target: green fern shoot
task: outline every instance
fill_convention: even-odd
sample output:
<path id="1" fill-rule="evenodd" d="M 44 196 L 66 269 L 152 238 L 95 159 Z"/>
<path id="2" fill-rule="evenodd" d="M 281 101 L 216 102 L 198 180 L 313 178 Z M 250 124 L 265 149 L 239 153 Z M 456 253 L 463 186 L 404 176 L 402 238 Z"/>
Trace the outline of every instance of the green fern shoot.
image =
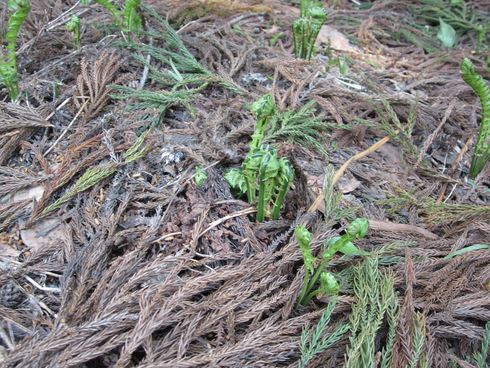
<path id="1" fill-rule="evenodd" d="M 486 164 L 490 159 L 490 89 L 487 82 L 476 72 L 472 63 L 469 59 L 465 58 L 460 67 L 462 78 L 473 90 L 476 93 L 480 100 L 482 111 L 482 117 L 480 125 L 480 128 L 472 158 L 469 175 L 473 179 L 483 170 Z"/>
<path id="2" fill-rule="evenodd" d="M 8 10 L 11 12 L 8 22 L 7 31 L 4 37 L 6 44 L 5 46 L 7 51 L 6 55 L 2 55 L 0 58 L 0 82 L 6 86 L 11 100 L 13 101 L 17 101 L 19 95 L 18 76 L 16 55 L 17 37 L 21 27 L 29 13 L 30 9 L 30 4 L 28 0 L 8 0 L 7 5 Z"/>
<path id="3" fill-rule="evenodd" d="M 138 13 L 138 9 L 140 5 L 140 0 L 125 0 L 123 10 L 118 9 L 114 3 L 110 0 L 83 0 L 81 4 L 89 5 L 92 1 L 100 5 L 106 9 L 112 15 L 114 24 L 122 31 L 128 33 L 134 33 L 138 34 L 142 29 L 142 21 L 140 16 Z"/>
<path id="4" fill-rule="evenodd" d="M 72 36 L 73 44 L 75 48 L 79 48 L 81 43 L 80 20 L 79 16 L 73 15 L 68 22 L 67 22 L 65 27 L 68 31 L 72 33 Z"/>
<path id="5" fill-rule="evenodd" d="M 296 57 L 308 60 L 312 57 L 316 39 L 326 19 L 326 13 L 321 1 L 313 0 L 301 0 L 300 5 L 300 16 L 293 24 L 293 34 L 294 52 Z"/>

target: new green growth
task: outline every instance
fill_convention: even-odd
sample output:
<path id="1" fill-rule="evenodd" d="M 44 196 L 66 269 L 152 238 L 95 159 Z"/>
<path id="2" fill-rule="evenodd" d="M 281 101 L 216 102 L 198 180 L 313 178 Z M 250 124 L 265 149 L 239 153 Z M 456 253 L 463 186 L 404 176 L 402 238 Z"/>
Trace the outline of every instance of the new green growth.
<path id="1" fill-rule="evenodd" d="M 296 57 L 308 60 L 312 57 L 316 39 L 326 19 L 326 12 L 321 1 L 313 0 L 301 0 L 300 7 L 300 17 L 293 22 L 293 32 L 294 52 Z"/>
<path id="2" fill-rule="evenodd" d="M 483 170 L 486 164 L 490 159 L 490 89 L 486 81 L 476 72 L 472 63 L 469 59 L 465 58 L 462 63 L 460 68 L 462 77 L 466 83 L 470 86 L 480 99 L 482 114 L 479 132 L 472 158 L 469 176 L 473 179 Z M 487 69 L 490 77 L 490 63 Z"/>
<path id="3" fill-rule="evenodd" d="M 301 226 L 296 227 L 295 232 L 295 236 L 298 242 L 303 259 L 305 270 L 302 288 L 297 301 L 298 305 L 305 305 L 314 297 L 319 294 L 334 295 L 338 293 L 340 287 L 334 275 L 326 270 L 327 265 L 337 252 L 346 255 L 365 255 L 368 253 L 361 250 L 351 242 L 367 235 L 369 223 L 367 219 L 359 218 L 349 224 L 344 235 L 330 238 L 324 243 L 323 250 L 318 260 L 312 255 L 311 243 L 312 235 L 307 229 Z"/>
<path id="4" fill-rule="evenodd" d="M 2 54 L 0 58 L 0 82 L 6 86 L 11 100 L 16 101 L 19 96 L 18 75 L 16 54 L 17 38 L 21 27 L 29 13 L 30 9 L 30 4 L 28 0 L 8 0 L 7 7 L 10 14 L 7 27 L 7 31 L 4 37 L 5 42 L 6 54 Z"/>
<path id="5" fill-rule="evenodd" d="M 109 0 L 93 0 L 96 3 L 104 7 L 107 11 L 111 13 L 114 23 L 121 31 L 129 33 L 139 33 L 142 29 L 142 22 L 141 18 L 138 13 L 138 9 L 140 5 L 140 0 L 125 0 L 123 9 L 119 9 L 115 6 L 113 2 Z M 82 0 L 82 4 L 87 5 L 93 1 L 91 0 Z"/>
<path id="6" fill-rule="evenodd" d="M 271 94 L 266 94 L 252 105 L 251 109 L 256 117 L 256 127 L 252 136 L 252 140 L 249 151 L 242 165 L 241 169 L 232 169 L 225 174 L 225 178 L 232 188 L 241 195 L 246 195 L 248 203 L 257 205 L 257 211 L 256 220 L 262 222 L 267 217 L 277 220 L 279 218 L 281 209 L 283 205 L 285 196 L 294 178 L 294 169 L 286 158 L 279 158 L 274 147 L 262 144 L 264 138 L 267 125 L 276 112 L 276 108 Z"/>

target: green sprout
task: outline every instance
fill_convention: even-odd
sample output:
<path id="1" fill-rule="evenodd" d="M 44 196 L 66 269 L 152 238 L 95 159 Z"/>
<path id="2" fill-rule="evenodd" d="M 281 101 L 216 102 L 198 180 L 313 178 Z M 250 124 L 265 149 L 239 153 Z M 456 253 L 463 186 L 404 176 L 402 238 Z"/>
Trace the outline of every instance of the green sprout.
<path id="1" fill-rule="evenodd" d="M 73 15 L 72 15 L 69 21 L 66 23 L 65 28 L 72 33 L 73 44 L 75 48 L 79 48 L 81 43 L 80 21 L 80 20 L 79 16 Z"/>
<path id="2" fill-rule="evenodd" d="M 303 259 L 305 270 L 303 281 L 303 286 L 298 298 L 297 305 L 305 305 L 314 297 L 321 294 L 326 295 L 337 295 L 339 291 L 340 287 L 334 275 L 325 269 L 330 261 L 337 253 L 341 253 L 345 255 L 364 255 L 369 254 L 355 246 L 352 242 L 367 235 L 369 224 L 367 219 L 359 218 L 349 224 L 344 235 L 331 238 L 324 243 L 323 252 L 319 260 L 314 257 L 311 250 L 311 242 L 312 236 L 310 232 L 302 226 L 297 226 L 295 230 L 295 236 L 299 246 Z M 314 264 L 318 264 L 317 268 Z"/>
<path id="3" fill-rule="evenodd" d="M 470 86 L 480 99 L 482 111 L 482 117 L 478 136 L 472 158 L 469 174 L 471 179 L 475 179 L 478 174 L 483 170 L 486 164 L 490 159 L 490 89 L 486 81 L 476 72 L 472 63 L 469 59 L 465 58 L 461 64 L 460 69 L 463 80 Z"/>
<path id="4" fill-rule="evenodd" d="M 140 0 L 125 0 L 123 9 L 121 10 L 116 7 L 110 0 L 93 0 L 96 3 L 100 5 L 106 9 L 112 15 L 114 23 L 121 31 L 128 33 L 139 33 L 142 29 L 142 21 L 137 11 L 140 5 Z M 90 4 L 92 0 L 82 0 L 82 4 L 86 5 Z"/>
<path id="5" fill-rule="evenodd" d="M 0 61 L 0 82 L 5 85 L 12 101 L 16 101 L 19 95 L 18 76 L 16 55 L 17 37 L 22 25 L 29 13 L 30 9 L 30 4 L 28 0 L 8 0 L 7 5 L 8 10 L 11 12 L 8 22 L 7 31 L 4 37 L 6 44 L 6 55 L 1 54 Z"/>
<path id="6" fill-rule="evenodd" d="M 202 165 L 198 165 L 195 169 L 195 173 L 193 176 L 193 178 L 195 182 L 198 187 L 202 187 L 208 178 L 208 175 Z"/>
<path id="7" fill-rule="evenodd" d="M 293 34 L 294 52 L 296 57 L 308 60 L 310 60 L 312 56 L 316 39 L 327 17 L 326 12 L 321 3 L 316 0 L 301 0 L 300 7 L 300 17 L 294 21 L 292 29 L 293 29 Z"/>
<path id="8" fill-rule="evenodd" d="M 251 109 L 257 120 L 255 131 L 253 133 L 249 151 L 242 165 L 241 169 L 234 169 L 230 170 L 225 174 L 225 178 L 232 188 L 240 195 L 246 195 L 247 201 L 251 204 L 257 203 L 257 211 L 256 220 L 260 222 L 264 221 L 267 216 L 275 220 L 279 219 L 281 209 L 283 205 L 286 194 L 294 178 L 294 170 L 292 166 L 286 158 L 279 158 L 275 149 L 271 146 L 262 144 L 265 134 L 265 130 L 271 117 L 275 114 L 276 110 L 272 95 L 267 94 L 252 104 Z"/>

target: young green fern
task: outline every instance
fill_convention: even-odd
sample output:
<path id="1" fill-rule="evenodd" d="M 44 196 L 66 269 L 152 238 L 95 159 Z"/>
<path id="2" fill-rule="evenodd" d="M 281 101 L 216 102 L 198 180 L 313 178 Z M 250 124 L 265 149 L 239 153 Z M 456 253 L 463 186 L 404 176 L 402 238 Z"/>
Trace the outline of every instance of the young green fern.
<path id="1" fill-rule="evenodd" d="M 483 170 L 486 164 L 490 159 L 490 89 L 486 81 L 476 72 L 472 63 L 469 59 L 465 58 L 460 67 L 462 78 L 473 90 L 477 95 L 479 97 L 482 109 L 482 117 L 479 131 L 472 158 L 469 176 L 473 179 Z"/>
<path id="2" fill-rule="evenodd" d="M 137 11 L 140 5 L 140 0 L 125 0 L 123 10 L 118 9 L 114 3 L 110 0 L 82 0 L 82 4 L 87 5 L 93 1 L 106 9 L 112 15 L 114 24 L 118 27 L 121 31 L 129 33 L 139 33 L 142 29 L 142 21 Z"/>
<path id="3" fill-rule="evenodd" d="M 300 7 L 300 16 L 293 24 L 293 36 L 294 52 L 296 57 L 310 60 L 313 54 L 316 39 L 326 19 L 326 12 L 322 5 L 322 3 L 316 0 L 301 0 Z"/>
<path id="4" fill-rule="evenodd" d="M 79 48 L 80 46 L 81 41 L 80 24 L 80 18 L 75 15 L 74 14 L 66 24 L 65 28 L 72 33 L 73 43 L 73 44 L 75 48 Z"/>
<path id="5" fill-rule="evenodd" d="M 18 76 L 16 55 L 17 37 L 21 27 L 29 13 L 30 9 L 30 4 L 28 0 L 8 0 L 7 4 L 8 10 L 12 12 L 8 21 L 7 31 L 5 35 L 7 54 L 0 57 L 0 82 L 5 85 L 12 101 L 16 101 L 19 95 Z"/>
<path id="6" fill-rule="evenodd" d="M 295 232 L 295 236 L 301 251 L 305 268 L 305 272 L 303 280 L 303 286 L 298 297 L 298 305 L 306 305 L 314 297 L 319 294 L 336 295 L 339 291 L 340 287 L 334 275 L 327 271 L 326 268 L 331 259 L 338 253 L 346 255 L 367 255 L 368 253 L 357 248 L 352 241 L 366 236 L 369 224 L 366 219 L 359 218 L 355 220 L 347 227 L 344 235 L 331 238 L 325 242 L 320 260 L 316 260 L 311 251 L 311 235 L 307 229 L 301 226 L 296 227 Z M 315 262 L 319 265 L 315 267 Z"/>
<path id="7" fill-rule="evenodd" d="M 276 150 L 271 146 L 262 144 L 269 120 L 275 114 L 275 105 L 271 94 L 266 94 L 252 104 L 251 110 L 257 118 L 256 128 L 253 134 L 248 154 L 242 164 L 241 169 L 233 169 L 228 171 L 225 175 L 225 179 L 238 194 L 247 196 L 247 201 L 252 204 L 257 203 L 257 211 L 256 220 L 260 222 L 269 217 L 275 220 L 279 219 L 281 209 L 283 205 L 286 194 L 294 178 L 294 169 L 286 158 L 278 158 Z"/>

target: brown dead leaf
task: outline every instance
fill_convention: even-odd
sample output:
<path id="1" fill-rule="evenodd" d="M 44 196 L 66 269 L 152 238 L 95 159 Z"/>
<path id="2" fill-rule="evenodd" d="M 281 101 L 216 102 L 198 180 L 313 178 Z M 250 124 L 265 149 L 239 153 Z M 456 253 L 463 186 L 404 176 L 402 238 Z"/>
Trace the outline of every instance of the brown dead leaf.
<path id="1" fill-rule="evenodd" d="M 18 202 L 23 201 L 27 199 L 34 199 L 37 201 L 41 198 L 44 192 L 44 187 L 42 186 L 35 186 L 37 187 L 32 187 L 27 189 L 18 191 L 19 192 L 15 193 L 12 199 L 13 202 Z"/>
<path id="2" fill-rule="evenodd" d="M 346 52 L 359 53 L 362 51 L 356 47 L 351 45 L 347 37 L 342 33 L 336 29 L 328 25 L 323 25 L 318 35 L 316 43 L 317 43 L 317 46 L 324 44 L 329 44 L 331 48 L 337 50 Z"/>
<path id="3" fill-rule="evenodd" d="M 351 192 L 358 188 L 361 184 L 361 182 L 360 181 L 353 177 L 350 178 L 342 177 L 339 181 L 337 185 L 339 190 L 343 193 L 346 194 Z"/>
<path id="4" fill-rule="evenodd" d="M 25 245 L 32 249 L 35 249 L 52 244 L 53 242 L 57 242 L 63 236 L 64 232 L 64 226 L 59 219 L 47 219 L 38 222 L 28 229 L 21 230 L 20 234 L 21 238 Z"/>

